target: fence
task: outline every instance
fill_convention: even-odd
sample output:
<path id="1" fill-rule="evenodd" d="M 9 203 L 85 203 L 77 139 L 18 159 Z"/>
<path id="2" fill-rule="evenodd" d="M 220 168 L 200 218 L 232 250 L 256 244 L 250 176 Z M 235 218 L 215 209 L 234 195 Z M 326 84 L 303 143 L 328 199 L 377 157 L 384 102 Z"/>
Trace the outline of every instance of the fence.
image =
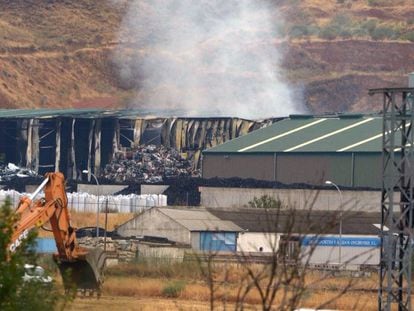
<path id="1" fill-rule="evenodd" d="M 155 206 L 167 206 L 167 196 L 159 194 L 145 195 L 137 195 L 133 194 L 127 195 L 118 195 L 114 196 L 112 195 L 98 196 L 86 193 L 77 192 L 73 193 L 67 193 L 68 201 L 68 206 L 70 211 L 83 212 L 96 212 L 98 207 L 100 211 L 104 212 L 107 208 L 109 212 L 132 213 L 138 213 Z M 17 206 L 17 205 L 22 194 L 13 190 L 0 190 L 0 204 L 4 203 L 7 197 L 9 197 L 13 206 Z M 38 196 L 41 197 L 42 193 Z"/>

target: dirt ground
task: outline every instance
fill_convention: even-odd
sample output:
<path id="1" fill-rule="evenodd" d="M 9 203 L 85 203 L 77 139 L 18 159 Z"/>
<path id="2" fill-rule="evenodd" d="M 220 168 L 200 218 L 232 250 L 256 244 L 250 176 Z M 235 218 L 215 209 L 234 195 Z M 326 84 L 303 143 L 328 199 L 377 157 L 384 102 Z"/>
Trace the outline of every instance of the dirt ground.
<path id="1" fill-rule="evenodd" d="M 163 297 L 163 289 L 170 281 L 166 278 L 118 277 L 108 277 L 104 284 L 103 293 L 100 299 L 93 297 L 77 297 L 65 310 L 145 310 L 155 310 L 159 309 L 164 310 L 210 310 L 209 301 L 209 290 L 206 285 L 199 281 L 188 282 L 185 288 L 178 298 L 171 298 Z M 339 279 L 333 279 L 321 285 L 321 289 L 313 290 L 309 289 L 304 295 L 299 307 L 306 308 L 314 308 L 318 306 L 322 303 L 331 302 L 324 305 L 323 309 L 342 310 L 354 310 L 373 311 L 377 310 L 377 291 L 366 292 L 358 290 L 349 292 L 338 298 L 344 283 L 348 281 L 345 277 Z M 215 309 L 220 310 L 235 310 L 235 301 L 229 285 L 229 290 L 226 305 L 224 305 L 224 301 L 219 298 L 215 301 Z M 253 293 L 250 304 L 244 304 L 244 310 L 261 310 L 260 299 L 256 299 Z M 370 288 L 373 278 L 362 282 L 366 288 Z M 274 302 L 277 304 L 278 299 Z"/>
<path id="2" fill-rule="evenodd" d="M 207 302 L 190 301 L 186 300 L 170 299 L 146 298 L 111 296 L 103 296 L 98 300 L 95 298 L 78 298 L 66 309 L 71 311 L 80 310 L 88 310 L 92 311 L 96 310 L 103 311 L 101 310 L 123 311 L 136 310 L 141 311 L 164 310 L 162 311 L 171 310 L 181 310 L 185 311 L 200 310 L 209 310 L 209 306 Z"/>
<path id="3" fill-rule="evenodd" d="M 209 303 L 206 301 L 202 301 L 182 299 L 152 298 L 142 297 L 144 298 L 117 296 L 104 296 L 99 299 L 95 298 L 78 298 L 65 309 L 70 311 L 81 310 L 96 310 L 103 311 L 101 310 L 126 311 L 131 310 L 144 311 L 161 310 L 165 311 L 169 310 L 190 311 L 199 311 L 210 310 Z M 340 307 L 333 310 L 356 310 L 373 311 L 377 310 L 376 303 L 376 295 L 372 295 L 369 297 L 355 309 L 343 308 Z M 244 310 L 261 310 L 261 306 L 245 306 Z M 229 304 L 225 309 L 234 310 L 234 305 Z M 217 310 L 224 310 L 223 305 L 217 306 Z M 342 305 L 347 305 L 347 303 L 343 303 Z M 352 300 L 349 296 L 348 300 Z"/>

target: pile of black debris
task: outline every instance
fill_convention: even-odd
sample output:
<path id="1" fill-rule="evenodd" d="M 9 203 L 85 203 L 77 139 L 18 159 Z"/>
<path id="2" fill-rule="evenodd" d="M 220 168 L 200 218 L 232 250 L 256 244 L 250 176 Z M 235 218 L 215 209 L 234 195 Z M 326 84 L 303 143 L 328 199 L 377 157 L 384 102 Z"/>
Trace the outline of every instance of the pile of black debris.
<path id="1" fill-rule="evenodd" d="M 39 175 L 35 172 L 29 169 L 20 167 L 12 163 L 8 163 L 10 164 L 5 165 L 0 164 L 0 182 L 1 188 L 5 190 L 9 189 L 13 189 L 20 192 L 26 192 L 25 185 L 36 185 L 40 184 L 43 179 L 43 177 Z"/>
<path id="2" fill-rule="evenodd" d="M 12 163 L 8 163 L 8 165 L 0 165 L 0 182 L 7 182 L 22 178 L 38 177 L 38 174 L 30 169 L 22 168 Z"/>
<path id="3" fill-rule="evenodd" d="M 185 159 L 177 150 L 163 146 L 149 145 L 143 145 L 136 148 L 118 152 L 112 162 L 106 165 L 102 177 L 107 180 L 118 183 L 127 183 L 131 182 L 140 183 L 160 183 L 165 179 L 177 177 L 200 177 L 200 171 L 194 168 L 192 159 Z"/>

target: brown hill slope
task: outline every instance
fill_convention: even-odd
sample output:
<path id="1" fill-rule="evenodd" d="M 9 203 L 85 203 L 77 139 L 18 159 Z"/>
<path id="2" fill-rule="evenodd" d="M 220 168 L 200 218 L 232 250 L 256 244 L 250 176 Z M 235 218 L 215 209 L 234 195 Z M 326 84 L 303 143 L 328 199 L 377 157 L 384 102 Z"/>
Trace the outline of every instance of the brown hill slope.
<path id="1" fill-rule="evenodd" d="M 109 1 L 97 0 L 0 0 L 0 108 L 59 107 L 84 106 L 122 106 L 126 98 L 131 97 L 136 83 L 120 83 L 111 56 L 118 43 L 117 36 L 128 1 L 118 1 L 118 5 L 111 5 Z M 292 1 L 274 0 L 278 8 L 285 16 L 286 23 L 283 36 L 278 40 L 280 48 L 286 52 L 283 61 L 283 69 L 287 80 L 293 85 L 303 90 L 304 101 L 311 112 L 378 110 L 367 95 L 367 88 L 387 86 L 406 85 L 406 74 L 414 69 L 414 25 L 414 7 L 411 1 L 397 0 L 393 1 L 377 0 L 312 0 Z"/>
<path id="2" fill-rule="evenodd" d="M 115 95 L 118 90 L 111 71 L 110 56 L 112 50 L 116 43 L 116 33 L 122 18 L 122 11 L 109 5 L 104 1 L 81 0 L 77 1 L 17 1 L 0 2 L 0 107 L 66 107 L 77 101 L 87 98 L 106 97 Z"/>

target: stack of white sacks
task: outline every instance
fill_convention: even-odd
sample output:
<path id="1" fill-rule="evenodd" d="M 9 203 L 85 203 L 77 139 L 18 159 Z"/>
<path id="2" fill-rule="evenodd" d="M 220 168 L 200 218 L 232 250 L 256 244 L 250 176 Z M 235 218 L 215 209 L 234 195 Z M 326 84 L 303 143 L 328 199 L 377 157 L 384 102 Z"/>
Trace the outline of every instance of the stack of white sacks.
<path id="1" fill-rule="evenodd" d="M 107 208 L 109 212 L 132 213 L 138 213 L 155 206 L 167 206 L 167 196 L 162 194 L 142 195 L 131 194 L 127 195 L 105 195 L 99 196 L 93 195 L 86 193 L 76 192 L 74 193 L 67 193 L 68 201 L 68 206 L 71 211 L 82 212 L 96 212 L 98 205 L 100 211 L 104 212 Z M 4 203 L 7 197 L 9 197 L 13 206 L 17 206 L 19 199 L 23 194 L 20 193 L 13 190 L 0 190 L 0 204 Z M 42 192 L 38 197 L 43 197 Z"/>
<path id="2" fill-rule="evenodd" d="M 6 200 L 8 197 L 12 205 L 12 207 L 17 207 L 18 204 L 20 199 L 21 195 L 20 193 L 14 190 L 0 190 L 0 205 L 2 205 Z"/>
<path id="3" fill-rule="evenodd" d="M 99 203 L 99 211 L 105 211 L 107 207 L 109 212 L 131 213 L 139 213 L 146 209 L 156 206 L 167 206 L 167 196 L 154 194 L 152 195 L 138 195 L 134 194 L 126 195 L 118 195 L 114 196 L 110 195 L 100 196 L 93 195 L 86 193 L 68 193 L 68 205 L 70 209 L 79 212 L 95 212 Z"/>

